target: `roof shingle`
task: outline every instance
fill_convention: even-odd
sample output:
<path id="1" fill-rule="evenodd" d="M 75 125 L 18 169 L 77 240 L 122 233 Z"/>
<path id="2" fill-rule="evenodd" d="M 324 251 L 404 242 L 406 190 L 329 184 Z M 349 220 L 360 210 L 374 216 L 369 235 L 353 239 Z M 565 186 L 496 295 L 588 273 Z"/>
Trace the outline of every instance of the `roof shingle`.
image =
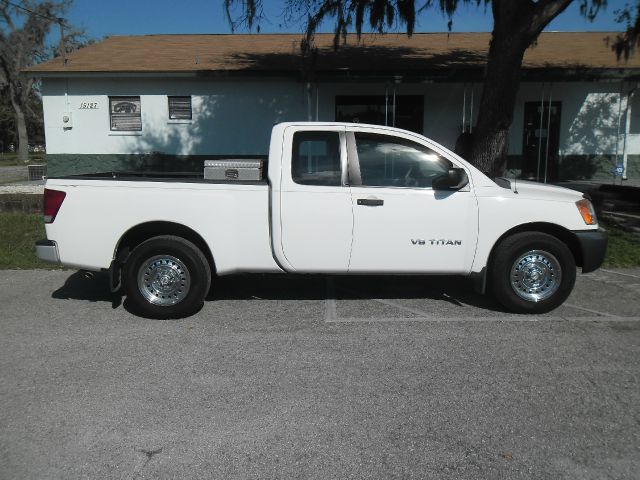
<path id="1" fill-rule="evenodd" d="M 32 67 L 26 70 L 35 73 L 127 72 L 133 73 L 226 72 L 286 72 L 301 71 L 300 34 L 266 34 L 176 35 L 114 36 L 69 54 L 66 65 L 58 58 Z M 346 44 L 336 52 L 332 48 L 333 34 L 316 35 L 317 55 L 314 60 L 315 71 L 389 72 L 395 70 L 407 72 L 432 71 L 445 68 L 480 69 L 484 66 L 490 40 L 490 33 L 419 33 L 409 37 L 403 34 L 363 34 L 359 43 L 355 35 L 349 35 Z M 524 69 L 619 69 L 629 70 L 640 69 L 640 56 L 631 57 L 628 61 L 617 59 L 609 44 L 618 32 L 545 32 L 540 35 L 537 44 L 527 50 L 523 65 Z"/>

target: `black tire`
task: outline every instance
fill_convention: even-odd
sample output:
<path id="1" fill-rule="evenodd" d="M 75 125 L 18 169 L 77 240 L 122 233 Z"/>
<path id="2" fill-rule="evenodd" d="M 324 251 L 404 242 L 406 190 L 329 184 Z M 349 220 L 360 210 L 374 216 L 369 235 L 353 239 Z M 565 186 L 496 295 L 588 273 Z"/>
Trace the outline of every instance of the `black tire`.
<path id="1" fill-rule="evenodd" d="M 205 256 L 193 243 L 180 237 L 167 235 L 154 237 L 138 245 L 132 252 L 126 262 L 123 274 L 125 292 L 134 312 L 146 317 L 158 319 L 183 318 L 192 315 L 200 309 L 211 286 L 211 268 Z"/>
<path id="2" fill-rule="evenodd" d="M 565 243 L 550 235 L 539 232 L 522 232 L 506 238 L 497 245 L 493 257 L 490 280 L 493 294 L 498 302 L 511 311 L 518 313 L 545 313 L 561 305 L 570 294 L 574 286 L 576 277 L 576 266 L 574 257 Z"/>

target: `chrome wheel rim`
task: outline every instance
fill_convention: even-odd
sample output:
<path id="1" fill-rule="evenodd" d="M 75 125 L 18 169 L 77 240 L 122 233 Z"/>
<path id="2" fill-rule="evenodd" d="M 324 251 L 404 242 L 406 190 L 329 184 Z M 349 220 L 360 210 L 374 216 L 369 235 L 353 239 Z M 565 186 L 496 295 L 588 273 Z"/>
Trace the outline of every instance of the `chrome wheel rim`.
<path id="1" fill-rule="evenodd" d="M 189 271 L 183 262 L 177 258 L 170 255 L 159 255 L 151 258 L 141 265 L 138 271 L 137 279 L 139 291 L 150 304 L 161 306 L 169 306 L 174 305 L 182 301 L 187 295 L 189 291 L 191 281 Z"/>
<path id="2" fill-rule="evenodd" d="M 561 265 L 554 255 L 548 252 L 540 250 L 532 250 L 525 253 L 516 259 L 511 269 L 510 276 L 511 287 L 518 296 L 526 301 L 537 302 L 547 299 L 555 293 L 560 286 L 562 275 Z"/>

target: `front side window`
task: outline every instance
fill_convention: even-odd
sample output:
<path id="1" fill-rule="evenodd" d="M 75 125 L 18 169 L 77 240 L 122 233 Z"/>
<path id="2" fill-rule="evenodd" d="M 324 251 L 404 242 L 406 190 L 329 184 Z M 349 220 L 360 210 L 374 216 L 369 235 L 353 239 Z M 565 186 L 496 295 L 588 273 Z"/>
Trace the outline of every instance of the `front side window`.
<path id="1" fill-rule="evenodd" d="M 361 180 L 363 186 L 395 187 L 431 188 L 433 179 L 447 173 L 452 164 L 438 153 L 421 145 L 395 137 L 377 134 L 355 133 L 356 144 L 360 169 Z"/>
<path id="2" fill-rule="evenodd" d="M 340 140 L 338 132 L 295 132 L 293 139 L 292 164 L 292 178 L 297 184 L 331 186 L 341 186 Z"/>
<path id="3" fill-rule="evenodd" d="M 192 120 L 192 105 L 191 96 L 168 96 L 169 120 Z"/>
<path id="4" fill-rule="evenodd" d="M 141 116 L 141 104 L 139 96 L 129 96 L 125 97 L 109 97 L 111 131 L 142 131 Z"/>

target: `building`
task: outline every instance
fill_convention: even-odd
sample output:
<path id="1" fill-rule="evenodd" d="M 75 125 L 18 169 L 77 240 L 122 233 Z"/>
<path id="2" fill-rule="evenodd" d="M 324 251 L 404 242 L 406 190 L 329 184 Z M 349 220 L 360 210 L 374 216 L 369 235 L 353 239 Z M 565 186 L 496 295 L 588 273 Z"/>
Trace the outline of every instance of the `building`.
<path id="1" fill-rule="evenodd" d="M 28 71 L 41 77 L 49 176 L 94 171 L 141 170 L 199 171 L 204 159 L 234 155 L 259 156 L 267 154 L 270 128 L 275 122 L 300 120 L 347 121 L 393 125 L 422 133 L 452 149 L 462 130 L 472 132 L 482 87 L 483 71 L 490 38 L 489 33 L 363 35 L 359 44 L 353 35 L 336 53 L 330 33 L 316 36 L 317 52 L 304 59 L 300 53 L 300 36 L 291 34 L 229 35 L 161 35 L 112 37 L 68 55 L 33 67 Z M 614 167 L 621 164 L 627 182 L 640 184 L 640 95 L 635 95 L 640 72 L 640 58 L 617 60 L 608 43 L 617 33 L 545 32 L 527 52 L 509 140 L 509 173 L 541 181 L 580 180 L 611 181 Z"/>

